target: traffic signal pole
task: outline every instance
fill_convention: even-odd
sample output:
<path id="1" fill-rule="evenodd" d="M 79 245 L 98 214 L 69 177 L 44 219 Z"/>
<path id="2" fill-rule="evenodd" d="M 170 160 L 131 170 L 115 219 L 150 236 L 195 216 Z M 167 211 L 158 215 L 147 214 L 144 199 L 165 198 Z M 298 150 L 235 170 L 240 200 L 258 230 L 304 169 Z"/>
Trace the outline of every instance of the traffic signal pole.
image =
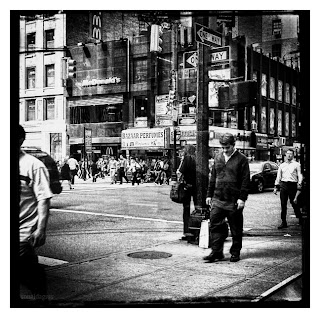
<path id="1" fill-rule="evenodd" d="M 209 168 L 208 164 L 209 140 L 209 117 L 208 94 L 208 85 L 209 81 L 207 67 L 209 60 L 209 47 L 198 42 L 197 44 L 198 54 L 198 63 L 197 86 L 197 100 L 196 123 L 197 134 L 196 135 L 196 175 L 197 197 L 197 203 L 195 207 L 198 210 L 203 213 L 207 213 L 206 198 L 206 193 L 208 186 L 208 182 Z"/>

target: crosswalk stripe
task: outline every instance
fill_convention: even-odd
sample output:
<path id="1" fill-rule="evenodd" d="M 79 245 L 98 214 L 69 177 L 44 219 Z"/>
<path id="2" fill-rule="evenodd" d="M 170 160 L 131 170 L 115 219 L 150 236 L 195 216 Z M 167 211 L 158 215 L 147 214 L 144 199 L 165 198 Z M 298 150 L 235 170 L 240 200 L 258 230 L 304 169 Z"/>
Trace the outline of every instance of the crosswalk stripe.
<path id="1" fill-rule="evenodd" d="M 41 265 L 50 266 L 54 266 L 61 265 L 69 262 L 66 261 L 52 258 L 42 256 L 38 256 L 39 262 Z"/>

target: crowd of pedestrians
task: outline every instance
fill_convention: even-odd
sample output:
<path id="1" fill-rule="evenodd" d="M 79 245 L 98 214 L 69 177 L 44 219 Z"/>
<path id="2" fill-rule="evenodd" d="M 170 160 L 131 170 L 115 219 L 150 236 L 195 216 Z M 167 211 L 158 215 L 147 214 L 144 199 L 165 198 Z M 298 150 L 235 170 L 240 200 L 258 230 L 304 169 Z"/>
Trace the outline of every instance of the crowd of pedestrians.
<path id="1" fill-rule="evenodd" d="M 118 159 L 114 156 L 97 158 L 96 160 L 83 160 L 77 161 L 74 157 L 66 158 L 63 163 L 57 161 L 61 181 L 68 181 L 69 188 L 73 190 L 74 180 L 75 176 L 85 181 L 92 178 L 92 182 L 96 182 L 98 178 L 104 179 L 109 175 L 111 184 L 123 184 L 124 181 L 133 185 L 148 182 L 153 182 L 158 185 L 169 184 L 172 172 L 172 161 L 167 157 L 147 158 L 147 159 L 130 156 L 124 157 L 121 153 Z"/>

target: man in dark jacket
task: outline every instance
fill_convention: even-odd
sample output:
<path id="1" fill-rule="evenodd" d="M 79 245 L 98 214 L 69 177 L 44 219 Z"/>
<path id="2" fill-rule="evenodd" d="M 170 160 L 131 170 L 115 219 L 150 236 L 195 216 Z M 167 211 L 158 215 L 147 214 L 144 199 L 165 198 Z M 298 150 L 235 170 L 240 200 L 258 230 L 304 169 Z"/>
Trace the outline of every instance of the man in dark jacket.
<path id="1" fill-rule="evenodd" d="M 223 250 L 224 242 L 228 235 L 228 226 L 225 219 L 227 217 L 232 237 L 232 245 L 230 249 L 231 256 L 230 261 L 235 262 L 240 261 L 240 252 L 242 247 L 243 217 L 243 210 L 248 196 L 250 180 L 250 172 L 247 158 L 236 149 L 234 136 L 230 133 L 226 133 L 219 139 L 223 152 L 215 157 L 214 163 L 207 193 L 206 204 L 211 205 L 210 222 L 210 236 L 212 252 L 203 259 L 211 262 L 224 259 Z"/>

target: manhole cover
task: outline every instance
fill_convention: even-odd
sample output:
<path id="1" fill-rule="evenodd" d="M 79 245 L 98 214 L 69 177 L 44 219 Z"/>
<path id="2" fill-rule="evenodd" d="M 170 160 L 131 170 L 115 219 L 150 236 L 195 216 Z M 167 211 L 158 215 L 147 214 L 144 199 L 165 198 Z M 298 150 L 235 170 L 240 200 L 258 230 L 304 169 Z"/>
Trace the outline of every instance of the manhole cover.
<path id="1" fill-rule="evenodd" d="M 167 258 L 172 256 L 172 254 L 164 252 L 154 251 L 144 251 L 140 252 L 136 252 L 128 254 L 128 256 L 134 258 L 151 259 L 156 259 Z"/>

